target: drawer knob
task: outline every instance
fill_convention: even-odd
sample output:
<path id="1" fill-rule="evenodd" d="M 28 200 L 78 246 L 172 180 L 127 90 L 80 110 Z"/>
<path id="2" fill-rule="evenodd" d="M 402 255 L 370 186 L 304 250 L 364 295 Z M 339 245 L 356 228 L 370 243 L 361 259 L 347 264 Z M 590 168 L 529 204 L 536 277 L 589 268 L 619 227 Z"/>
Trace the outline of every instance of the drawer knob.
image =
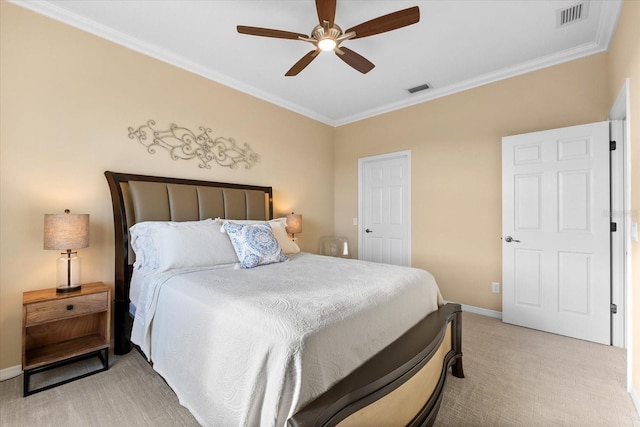
<path id="1" fill-rule="evenodd" d="M 71 305 L 67 305 L 66 308 L 68 310 L 73 310 L 74 306 L 73 304 L 69 304 Z"/>

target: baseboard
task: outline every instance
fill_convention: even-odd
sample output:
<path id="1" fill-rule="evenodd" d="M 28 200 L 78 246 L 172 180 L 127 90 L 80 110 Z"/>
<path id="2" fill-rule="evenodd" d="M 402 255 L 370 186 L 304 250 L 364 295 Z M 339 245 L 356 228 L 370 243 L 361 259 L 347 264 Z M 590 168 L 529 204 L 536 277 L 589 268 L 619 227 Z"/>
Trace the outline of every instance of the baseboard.
<path id="1" fill-rule="evenodd" d="M 10 379 L 18 376 L 22 374 L 22 372 L 21 365 L 16 365 L 11 367 L 0 370 L 0 381 L 2 381 Z"/>
<path id="2" fill-rule="evenodd" d="M 464 304 L 461 304 L 462 309 L 464 312 L 468 312 L 485 316 L 495 318 L 502 320 L 502 312 L 483 308 Z M 444 301 L 445 303 L 450 302 L 454 302 L 452 301 Z"/>
<path id="3" fill-rule="evenodd" d="M 632 400 L 639 415 L 640 415 L 640 397 L 639 397 L 637 392 L 633 385 L 634 384 L 631 384 L 629 392 L 631 396 Z"/>

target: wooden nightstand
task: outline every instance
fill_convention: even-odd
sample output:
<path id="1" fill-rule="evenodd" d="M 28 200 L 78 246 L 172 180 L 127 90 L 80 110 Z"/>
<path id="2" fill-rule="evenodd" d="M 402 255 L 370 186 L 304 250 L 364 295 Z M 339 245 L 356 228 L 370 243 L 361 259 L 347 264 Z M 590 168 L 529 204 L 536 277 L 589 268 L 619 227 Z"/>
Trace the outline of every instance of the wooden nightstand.
<path id="1" fill-rule="evenodd" d="M 32 291 L 23 293 L 23 313 L 22 368 L 24 372 L 24 396 L 41 391 L 109 369 L 108 357 L 110 344 L 111 305 L 111 289 L 101 282 L 82 284 L 81 290 L 67 293 L 57 293 L 55 288 Z M 29 382 L 31 375 L 91 357 L 98 357 L 102 363 L 102 368 L 33 390 L 29 390 Z"/>

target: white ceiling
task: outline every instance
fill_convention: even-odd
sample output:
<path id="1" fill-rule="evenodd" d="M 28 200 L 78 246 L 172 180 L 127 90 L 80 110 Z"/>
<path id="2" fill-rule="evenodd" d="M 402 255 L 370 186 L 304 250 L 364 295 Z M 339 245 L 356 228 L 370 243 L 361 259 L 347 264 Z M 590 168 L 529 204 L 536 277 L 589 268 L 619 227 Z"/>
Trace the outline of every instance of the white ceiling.
<path id="1" fill-rule="evenodd" d="M 344 29 L 385 14 L 416 5 L 420 7 L 421 18 L 419 23 L 393 31 L 361 39 L 345 41 L 343 45 L 361 54 L 377 66 L 365 76 L 351 68 L 330 52 L 324 52 L 296 77 L 284 77 L 285 72 L 313 47 L 302 41 L 249 36 L 236 33 L 236 25 L 264 27 L 308 34 L 318 24 L 314 1 L 306 0 L 251 1 L 187 0 L 65 0 L 24 1 L 14 0 L 17 4 L 177 66 L 328 124 L 336 126 L 429 100 L 498 80 L 603 51 L 608 48 L 621 6 L 619 0 L 587 0 L 587 18 L 558 29 L 556 11 L 576 4 L 579 0 L 448 0 L 408 1 L 338 0 L 335 21 Z M 428 82 L 433 88 L 413 95 L 405 90 Z"/>

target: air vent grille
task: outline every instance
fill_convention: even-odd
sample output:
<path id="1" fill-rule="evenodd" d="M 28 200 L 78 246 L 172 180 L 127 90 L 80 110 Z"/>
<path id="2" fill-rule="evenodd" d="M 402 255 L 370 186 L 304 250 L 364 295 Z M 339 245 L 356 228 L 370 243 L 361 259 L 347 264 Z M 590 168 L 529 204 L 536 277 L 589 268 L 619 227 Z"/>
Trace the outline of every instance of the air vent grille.
<path id="1" fill-rule="evenodd" d="M 427 83 L 407 89 L 407 91 L 411 94 L 428 89 L 431 87 L 428 83 Z"/>
<path id="2" fill-rule="evenodd" d="M 558 10 L 557 13 L 557 23 L 558 27 L 562 27 L 569 24 L 579 21 L 584 20 L 587 15 L 587 9 L 588 3 L 585 1 L 583 1 L 567 8 Z"/>

